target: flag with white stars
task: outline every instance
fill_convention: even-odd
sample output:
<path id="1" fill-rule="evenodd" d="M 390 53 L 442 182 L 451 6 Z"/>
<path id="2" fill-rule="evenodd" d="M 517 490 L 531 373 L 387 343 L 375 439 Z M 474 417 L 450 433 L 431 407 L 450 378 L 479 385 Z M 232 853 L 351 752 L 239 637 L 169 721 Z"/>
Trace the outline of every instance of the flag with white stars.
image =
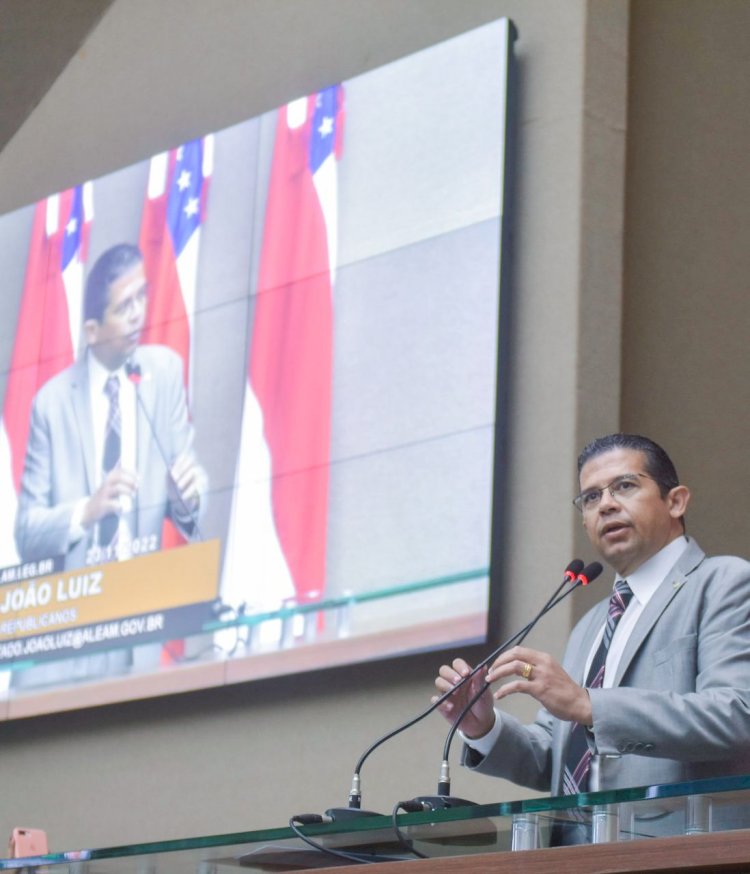
<path id="1" fill-rule="evenodd" d="M 191 368 L 201 225 L 205 214 L 210 179 L 213 168 L 214 136 L 210 134 L 151 158 L 139 240 L 148 286 L 147 313 L 140 343 L 166 345 L 182 357 L 184 380 L 189 399 L 191 392 L 192 373 Z M 185 539 L 169 519 L 164 520 L 161 540 L 162 550 L 185 544 Z M 167 663 L 180 658 L 184 650 L 183 641 L 171 641 L 163 646 L 162 661 Z"/>
<path id="2" fill-rule="evenodd" d="M 78 349 L 82 317 L 83 276 L 93 215 L 93 186 L 88 183 L 45 198 L 36 204 L 31 225 L 26 272 L 0 426 L 0 504 L 3 508 L 0 518 L 0 568 L 18 563 L 13 534 L 18 494 L 24 466 L 33 398 L 38 390 L 49 379 L 71 364 Z"/>
<path id="3" fill-rule="evenodd" d="M 140 243 L 149 288 L 148 308 L 141 342 L 167 345 L 183 358 L 185 383 L 189 393 L 191 378 L 190 364 L 192 349 L 200 235 L 213 165 L 213 135 L 208 135 L 151 158 L 148 185 L 141 224 Z"/>
<path id="4" fill-rule="evenodd" d="M 333 290 L 337 253 L 337 164 L 342 152 L 343 87 L 335 86 L 293 102 L 278 111 L 252 325 L 240 452 L 222 583 L 222 598 L 229 603 L 244 603 L 249 611 L 273 609 L 291 601 L 302 604 L 320 600 L 325 593 L 332 383 L 333 328 Z"/>

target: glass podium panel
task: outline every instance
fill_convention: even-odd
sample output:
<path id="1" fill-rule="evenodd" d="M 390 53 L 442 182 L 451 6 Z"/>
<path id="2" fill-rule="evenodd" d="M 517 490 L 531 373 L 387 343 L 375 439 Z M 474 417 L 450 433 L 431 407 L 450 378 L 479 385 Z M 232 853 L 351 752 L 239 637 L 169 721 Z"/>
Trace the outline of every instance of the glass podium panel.
<path id="1" fill-rule="evenodd" d="M 750 775 L 692 782 L 482 805 L 457 806 L 393 815 L 358 816 L 354 811 L 332 821 L 299 826 L 302 834 L 317 846 L 310 846 L 289 826 L 270 829 L 105 848 L 73 850 L 34 857 L 0 860 L 0 870 L 22 870 L 54 874 L 219 874 L 309 870 L 365 862 L 392 861 L 425 858 L 465 857 L 481 853 L 506 854 L 574 844 L 609 844 L 675 837 L 683 838 L 680 847 L 701 845 L 684 841 L 685 837 L 750 828 Z M 750 831 L 745 845 L 750 866 Z"/>

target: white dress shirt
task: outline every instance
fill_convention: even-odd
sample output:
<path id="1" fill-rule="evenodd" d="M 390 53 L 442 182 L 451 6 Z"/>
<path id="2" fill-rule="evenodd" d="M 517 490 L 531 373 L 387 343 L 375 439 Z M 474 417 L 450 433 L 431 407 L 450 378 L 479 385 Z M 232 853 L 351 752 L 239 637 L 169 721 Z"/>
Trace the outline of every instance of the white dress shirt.
<path id="1" fill-rule="evenodd" d="M 112 372 L 106 369 L 90 351 L 87 355 L 90 405 L 94 451 L 94 469 L 97 475 L 95 489 L 100 486 L 104 478 L 102 461 L 110 403 L 105 388 L 109 376 L 116 376 L 120 384 L 119 399 L 121 418 L 121 455 L 120 466 L 135 473 L 137 464 L 136 447 L 136 408 L 137 402 L 135 385 L 127 378 L 124 366 Z M 91 496 L 86 496 L 77 502 L 71 520 L 68 540 L 70 545 L 78 541 L 85 533 L 81 521 L 86 504 Z M 132 536 L 129 530 L 125 516 L 132 508 L 133 503 L 131 497 L 122 497 L 120 501 L 121 507 L 120 526 L 118 532 L 118 542 L 123 545 L 129 542 Z"/>

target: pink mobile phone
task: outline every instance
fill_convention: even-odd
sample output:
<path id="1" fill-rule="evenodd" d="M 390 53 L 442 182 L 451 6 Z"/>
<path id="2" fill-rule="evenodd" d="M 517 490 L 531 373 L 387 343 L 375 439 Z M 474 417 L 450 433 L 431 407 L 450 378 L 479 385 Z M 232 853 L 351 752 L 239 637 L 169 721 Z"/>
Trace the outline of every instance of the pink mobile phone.
<path id="1" fill-rule="evenodd" d="M 12 832 L 9 841 L 9 858 L 20 858 L 30 856 L 46 855 L 49 851 L 46 833 L 43 829 L 15 827 Z"/>

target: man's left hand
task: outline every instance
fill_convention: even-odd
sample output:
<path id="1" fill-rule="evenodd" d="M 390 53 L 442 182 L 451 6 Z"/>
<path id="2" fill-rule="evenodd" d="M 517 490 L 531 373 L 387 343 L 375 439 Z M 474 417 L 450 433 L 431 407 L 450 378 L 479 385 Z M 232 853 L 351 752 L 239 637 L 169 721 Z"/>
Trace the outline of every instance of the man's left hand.
<path id="1" fill-rule="evenodd" d="M 183 507 L 191 514 L 197 510 L 200 502 L 200 469 L 188 453 L 182 453 L 175 461 L 170 470 L 170 476 L 168 480 L 168 489 L 170 501 L 179 505 L 181 510 Z"/>
<path id="2" fill-rule="evenodd" d="M 586 689 L 574 682 L 558 662 L 549 654 L 524 647 L 516 646 L 498 657 L 488 671 L 486 678 L 489 683 L 513 677 L 493 693 L 496 701 L 515 693 L 529 694 L 538 701 L 554 716 L 560 719 L 587 725 L 592 724 L 592 710 L 589 695 Z"/>

